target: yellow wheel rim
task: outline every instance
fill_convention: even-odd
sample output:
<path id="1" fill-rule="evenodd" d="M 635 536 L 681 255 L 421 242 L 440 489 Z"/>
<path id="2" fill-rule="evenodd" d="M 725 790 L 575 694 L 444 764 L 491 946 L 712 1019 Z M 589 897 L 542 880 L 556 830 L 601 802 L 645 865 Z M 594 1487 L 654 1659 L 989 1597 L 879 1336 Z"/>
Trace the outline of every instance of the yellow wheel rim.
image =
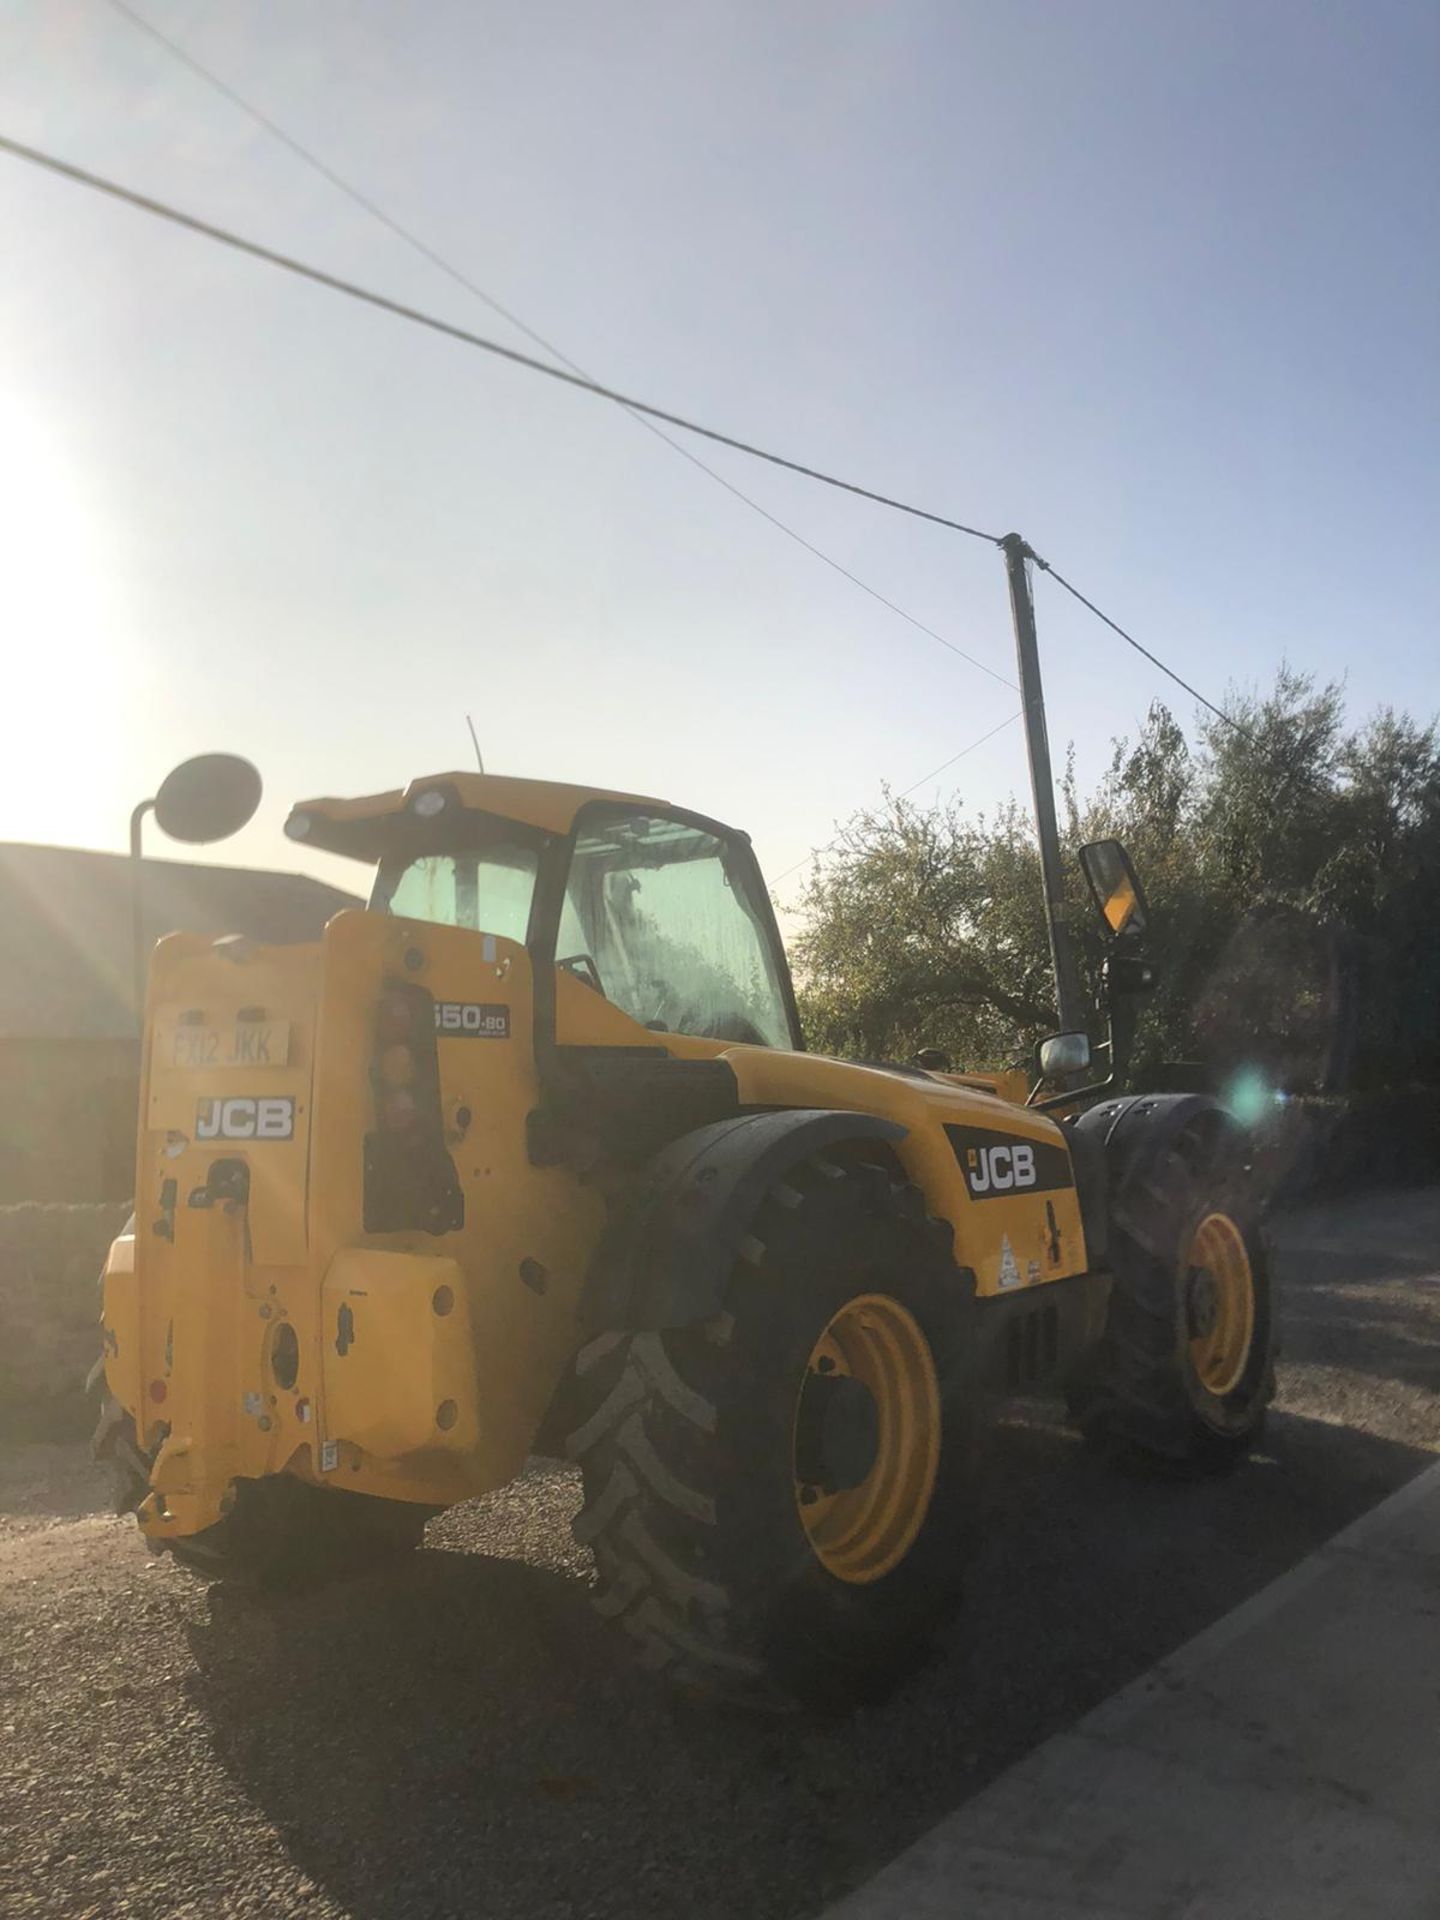
<path id="1" fill-rule="evenodd" d="M 911 1312 L 886 1295 L 867 1294 L 854 1297 L 831 1319 L 812 1350 L 797 1401 L 795 1436 L 795 1494 L 798 1513 L 813 1552 L 830 1574 L 850 1584 L 869 1584 L 893 1570 L 911 1549 L 929 1510 L 941 1454 L 941 1413 L 939 1383 L 929 1343 Z M 850 1405 L 860 1407 L 862 1471 L 854 1484 L 828 1485 L 817 1434 L 817 1403 L 848 1392 Z M 869 1394 L 871 1405 L 860 1394 L 835 1384 L 850 1381 Z"/>
<path id="2" fill-rule="evenodd" d="M 1251 1350 L 1255 1321 L 1255 1293 L 1252 1269 L 1243 1235 L 1231 1216 L 1218 1212 L 1207 1215 L 1198 1225 L 1183 1263 L 1182 1274 L 1192 1367 L 1202 1387 L 1219 1398 L 1233 1391 L 1241 1382 Z"/>

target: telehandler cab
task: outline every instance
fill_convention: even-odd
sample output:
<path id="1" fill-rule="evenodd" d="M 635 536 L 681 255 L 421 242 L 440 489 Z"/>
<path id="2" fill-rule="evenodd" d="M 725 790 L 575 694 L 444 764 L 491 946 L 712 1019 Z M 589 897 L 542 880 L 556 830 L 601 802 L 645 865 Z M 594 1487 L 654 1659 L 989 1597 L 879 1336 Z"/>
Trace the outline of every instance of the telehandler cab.
<path id="1" fill-rule="evenodd" d="M 1145 985 L 1143 895 L 1121 847 L 1101 842 L 1081 856 L 1109 936 L 1116 1011 L 1109 1082 L 1085 1087 L 1089 1040 L 1058 1034 L 1039 1049 L 1043 1079 L 819 1058 L 804 1052 L 789 973 L 764 883 L 746 835 L 654 799 L 528 780 L 449 773 L 371 798 L 306 802 L 288 820 L 292 839 L 375 867 L 370 908 L 339 913 L 314 946 L 268 947 L 179 933 L 159 943 L 149 974 L 134 1227 L 114 1243 L 104 1277 L 104 1407 L 97 1439 L 147 1540 L 196 1568 L 271 1576 L 320 1559 L 349 1564 L 417 1543 L 429 1515 L 517 1476 L 532 1452 L 568 1454 L 584 1475 L 576 1534 L 596 1559 L 595 1603 L 657 1668 L 688 1689 L 759 1702 L 856 1698 L 906 1667 L 950 1604 L 973 1536 L 977 1449 L 987 1397 L 1057 1385 L 1085 1433 L 1195 1471 L 1229 1467 L 1256 1439 L 1273 1386 L 1270 1293 L 1241 1132 L 1203 1096 L 1113 1096 L 1125 996 Z"/>

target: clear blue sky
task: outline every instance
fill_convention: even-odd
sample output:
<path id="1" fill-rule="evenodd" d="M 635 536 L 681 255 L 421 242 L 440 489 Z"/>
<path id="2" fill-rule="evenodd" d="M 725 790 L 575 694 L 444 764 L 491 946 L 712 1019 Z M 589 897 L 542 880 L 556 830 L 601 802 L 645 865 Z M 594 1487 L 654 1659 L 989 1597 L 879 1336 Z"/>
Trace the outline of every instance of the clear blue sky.
<path id="1" fill-rule="evenodd" d="M 986 527 L 1014 528 L 1206 690 L 1268 679 L 1281 658 L 1348 681 L 1352 706 L 1440 707 L 1440 231 L 1440 8 L 1431 0 L 1046 0 L 527 5 L 134 0 L 156 22 L 564 350 L 613 383 Z M 262 765 L 270 803 L 226 857 L 297 865 L 277 826 L 295 797 L 374 789 L 469 760 L 463 713 L 475 712 L 491 769 L 651 790 L 750 826 L 769 870 L 786 868 L 888 780 L 904 787 L 1015 709 L 1015 697 L 864 597 L 615 412 L 245 261 L 0 156 L 0 621 L 11 659 L 0 710 L 0 837 L 121 845 L 128 807 L 186 752 L 232 746 Z M 0 129 L 481 330 L 516 337 L 98 0 L 0 0 Z M 1002 570 L 993 551 L 708 450 L 720 470 L 876 587 L 1003 673 L 1013 670 Z M 1039 612 L 1054 739 L 1091 775 L 1165 682 L 1043 582 Z M 937 785 L 979 808 L 1025 786 L 1019 728 L 1010 728 Z"/>

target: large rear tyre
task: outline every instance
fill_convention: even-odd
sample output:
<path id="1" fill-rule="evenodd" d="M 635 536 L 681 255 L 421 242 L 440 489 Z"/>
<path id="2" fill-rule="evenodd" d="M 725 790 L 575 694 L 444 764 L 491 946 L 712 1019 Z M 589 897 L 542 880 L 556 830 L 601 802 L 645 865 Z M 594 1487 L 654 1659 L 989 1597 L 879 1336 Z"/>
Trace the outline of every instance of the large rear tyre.
<path id="1" fill-rule="evenodd" d="M 663 1673 L 688 1694 L 768 1706 L 844 1707 L 882 1692 L 925 1654 L 929 1634 L 953 1603 L 973 1536 L 978 1410 L 972 1370 L 972 1281 L 952 1263 L 950 1229 L 926 1217 L 921 1194 L 876 1166 L 817 1158 L 790 1170 L 768 1192 L 731 1279 L 724 1312 L 703 1326 L 601 1335 L 577 1360 L 581 1416 L 566 1449 L 582 1466 L 586 1500 L 574 1533 L 596 1556 L 595 1606 L 634 1640 L 643 1666 Z"/>
<path id="2" fill-rule="evenodd" d="M 1146 1152 L 1144 1139 L 1116 1171 L 1112 1201 L 1110 1259 L 1115 1277 L 1103 1337 L 1069 1389 L 1070 1412 L 1086 1436 L 1114 1452 L 1137 1451 L 1182 1472 L 1219 1472 L 1235 1466 L 1259 1440 L 1274 1389 L 1275 1324 L 1267 1255 L 1248 1169 L 1245 1137 L 1219 1108 L 1198 1112 L 1161 1153 Z"/>

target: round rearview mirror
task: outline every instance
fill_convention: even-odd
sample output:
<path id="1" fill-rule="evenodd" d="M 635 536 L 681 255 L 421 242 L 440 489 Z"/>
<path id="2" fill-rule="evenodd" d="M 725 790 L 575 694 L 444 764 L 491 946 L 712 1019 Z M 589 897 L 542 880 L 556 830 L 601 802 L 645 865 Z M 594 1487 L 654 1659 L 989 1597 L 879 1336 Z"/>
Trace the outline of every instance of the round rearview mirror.
<path id="1" fill-rule="evenodd" d="M 155 818 L 163 831 L 175 840 L 197 844 L 219 841 L 239 831 L 253 818 L 262 794 L 262 779 L 252 763 L 235 755 L 216 753 L 197 756 L 174 768 L 161 785 L 154 801 Z"/>

